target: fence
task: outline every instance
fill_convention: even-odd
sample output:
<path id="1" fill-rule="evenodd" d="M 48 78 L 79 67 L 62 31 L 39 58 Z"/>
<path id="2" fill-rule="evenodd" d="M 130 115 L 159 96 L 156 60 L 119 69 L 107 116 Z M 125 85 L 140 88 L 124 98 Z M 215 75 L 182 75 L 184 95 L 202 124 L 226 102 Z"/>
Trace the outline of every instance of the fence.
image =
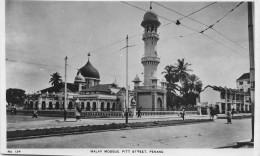
<path id="1" fill-rule="evenodd" d="M 122 117 L 122 111 L 82 111 L 81 114 L 82 118 L 111 118 L 109 117 L 117 118 Z M 141 115 L 144 116 L 155 116 L 172 115 L 176 115 L 180 113 L 180 111 L 141 111 Z M 37 112 L 39 116 L 54 117 L 63 117 L 64 115 L 64 111 L 62 110 L 39 110 Z M 33 110 L 17 110 L 16 113 L 16 115 L 26 115 L 30 116 L 33 115 Z M 75 116 L 75 111 L 73 111 L 67 110 L 67 117 L 70 118 L 76 117 Z M 189 115 L 197 115 L 198 112 L 196 111 L 186 111 L 186 114 Z M 14 114 L 10 111 L 12 110 L 7 110 L 7 114 Z M 132 115 L 130 111 L 130 116 L 133 116 L 133 113 Z M 136 114 L 137 116 L 137 111 Z"/>

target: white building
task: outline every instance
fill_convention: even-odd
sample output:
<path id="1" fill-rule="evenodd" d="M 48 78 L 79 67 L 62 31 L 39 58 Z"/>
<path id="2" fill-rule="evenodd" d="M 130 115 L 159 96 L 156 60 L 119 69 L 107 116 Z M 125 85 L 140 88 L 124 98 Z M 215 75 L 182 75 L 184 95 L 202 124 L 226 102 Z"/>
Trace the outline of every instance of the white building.
<path id="1" fill-rule="evenodd" d="M 205 87 L 200 94 L 200 102 L 203 108 L 204 107 L 214 107 L 218 114 L 219 113 L 224 114 L 228 110 L 235 109 L 235 111 L 240 112 L 248 112 L 252 109 L 251 108 L 249 103 L 245 103 L 245 98 L 246 92 L 241 91 L 237 89 L 226 88 L 222 87 L 208 85 L 208 86 Z"/>

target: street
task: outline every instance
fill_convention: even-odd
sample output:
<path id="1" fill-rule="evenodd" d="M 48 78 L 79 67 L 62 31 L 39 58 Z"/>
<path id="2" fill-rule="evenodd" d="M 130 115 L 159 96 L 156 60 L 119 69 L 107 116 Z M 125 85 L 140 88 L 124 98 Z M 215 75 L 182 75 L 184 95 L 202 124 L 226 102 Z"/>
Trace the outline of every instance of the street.
<path id="1" fill-rule="evenodd" d="M 56 137 L 48 137 L 44 138 L 23 140 L 9 141 L 7 143 L 7 148 L 165 148 L 169 149 L 176 148 L 216 148 L 231 145 L 238 141 L 251 139 L 251 119 L 233 120 L 232 121 L 233 124 L 226 124 L 226 120 L 219 120 L 219 119 L 214 122 L 208 123 L 203 123 L 184 125 L 151 128 L 128 130 L 113 131 L 94 133 L 83 134 L 62 136 Z"/>

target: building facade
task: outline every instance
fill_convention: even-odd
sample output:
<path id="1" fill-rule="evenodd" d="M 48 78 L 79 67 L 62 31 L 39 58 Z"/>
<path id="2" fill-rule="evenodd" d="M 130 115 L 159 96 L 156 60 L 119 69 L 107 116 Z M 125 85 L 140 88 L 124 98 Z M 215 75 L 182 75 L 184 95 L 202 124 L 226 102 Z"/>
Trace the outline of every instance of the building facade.
<path id="1" fill-rule="evenodd" d="M 245 97 L 246 93 L 237 89 L 226 88 L 218 86 L 213 86 L 207 85 L 202 91 L 200 95 L 200 103 L 202 107 L 211 107 L 215 108 L 216 112 L 221 114 L 225 114 L 227 110 L 230 110 L 234 108 L 236 112 L 250 112 L 251 110 L 250 104 L 245 102 Z"/>
<path id="2" fill-rule="evenodd" d="M 63 110 L 65 106 L 65 108 L 69 110 L 73 109 L 79 105 L 83 111 L 118 111 L 125 110 L 126 107 L 125 102 L 125 88 L 119 87 L 116 81 L 110 84 L 99 84 L 100 80 L 100 76 L 98 70 L 92 66 L 89 60 L 77 73 L 75 78 L 74 83 L 67 83 L 67 98 L 68 103 L 64 105 L 64 99 L 65 84 L 61 83 L 56 86 L 54 86 L 41 90 L 36 93 L 32 94 L 28 94 L 25 101 L 25 109 L 32 110 L 36 109 L 39 110 Z M 130 90 L 129 95 L 129 103 L 133 102 L 133 94 Z"/>
<path id="3" fill-rule="evenodd" d="M 134 97 L 136 102 L 137 108 L 142 108 L 142 110 L 157 111 L 161 111 L 166 110 L 166 81 L 164 80 L 161 81 L 161 86 L 158 86 L 157 69 L 158 64 L 160 63 L 160 59 L 158 56 L 157 47 L 157 43 L 159 39 L 159 36 L 157 32 L 158 28 L 160 25 L 157 14 L 153 11 L 151 7 L 150 6 L 150 10 L 145 13 L 141 25 L 144 29 L 144 31 L 142 39 L 144 42 L 144 55 L 141 59 L 141 63 L 143 64 L 144 70 L 144 81 L 143 86 L 139 86 L 141 81 L 138 76 L 137 74 L 133 80 L 134 84 L 134 91 L 133 89 Z"/>

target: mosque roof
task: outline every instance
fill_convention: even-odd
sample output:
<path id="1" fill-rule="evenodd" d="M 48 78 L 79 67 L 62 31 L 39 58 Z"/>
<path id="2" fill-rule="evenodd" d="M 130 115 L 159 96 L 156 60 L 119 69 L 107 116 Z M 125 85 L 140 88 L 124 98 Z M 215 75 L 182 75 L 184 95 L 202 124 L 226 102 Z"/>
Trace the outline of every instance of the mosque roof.
<path id="1" fill-rule="evenodd" d="M 60 91 L 64 90 L 65 86 L 64 82 L 57 85 L 58 86 L 53 86 L 39 91 L 42 93 L 46 93 L 46 92 L 50 93 L 57 92 L 62 92 Z M 77 91 L 77 87 L 73 84 L 75 83 L 67 83 L 67 91 L 75 92 Z"/>
<path id="2" fill-rule="evenodd" d="M 82 76 L 87 77 L 93 78 L 100 79 L 100 77 L 99 73 L 97 69 L 93 67 L 89 60 L 88 61 L 84 66 L 79 69 L 80 72 Z"/>
<path id="3" fill-rule="evenodd" d="M 121 89 L 121 87 L 118 87 L 114 86 L 113 82 L 112 84 L 99 84 L 86 89 L 86 90 L 83 91 L 86 92 L 96 92 L 109 93 L 110 95 L 111 92 L 111 88 L 110 90 L 111 87 L 119 89 Z"/>

